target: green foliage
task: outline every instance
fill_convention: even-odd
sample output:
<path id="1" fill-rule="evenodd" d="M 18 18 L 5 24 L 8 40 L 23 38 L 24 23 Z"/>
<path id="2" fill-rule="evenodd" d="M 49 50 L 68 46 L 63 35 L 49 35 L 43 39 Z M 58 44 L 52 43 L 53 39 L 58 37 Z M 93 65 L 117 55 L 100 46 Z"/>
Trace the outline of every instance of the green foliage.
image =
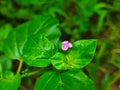
<path id="1" fill-rule="evenodd" d="M 120 1 L 118 0 L 114 0 L 112 8 L 113 11 L 119 11 L 120 5 Z"/>
<path id="2" fill-rule="evenodd" d="M 80 40 L 73 43 L 73 48 L 71 48 L 68 52 L 64 54 L 63 52 L 63 54 L 59 52 L 57 53 L 52 57 L 51 58 L 51 62 L 56 69 L 64 70 L 68 69 L 77 68 L 82 68 L 89 64 L 93 57 L 95 51 L 96 45 L 96 40 L 92 40 L 92 39 L 90 40 Z"/>
<path id="3" fill-rule="evenodd" d="M 44 74 L 39 78 L 38 79 L 35 85 L 34 90 L 41 90 L 39 89 L 46 90 L 77 90 L 81 89 L 82 90 L 94 90 L 93 84 L 91 80 L 80 70 L 72 70 L 68 71 L 62 72 L 55 73 L 57 72 L 47 72 Z"/>
<path id="4" fill-rule="evenodd" d="M 63 73 L 67 74 L 73 69 L 79 69 L 78 72 L 82 72 L 83 69 L 87 75 L 94 81 L 95 90 L 119 90 L 119 80 L 120 75 L 119 71 L 120 67 L 120 42 L 119 44 L 120 38 L 120 9 L 119 11 L 120 5 L 120 0 L 48 0 L 0 0 L 0 81 L 2 80 L 11 81 L 5 77 L 1 79 L 1 76 L 6 76 L 5 72 L 10 71 L 14 73 L 13 78 L 19 74 L 22 79 L 22 83 L 15 90 L 24 90 L 28 89 L 33 90 L 34 82 L 39 77 L 40 82 L 44 75 L 49 76 L 50 74 L 53 75 L 52 81 L 55 77 L 55 82 L 59 83 L 59 79 L 58 74 L 63 77 Z M 61 41 L 68 40 L 72 42 L 73 47 L 66 51 L 62 51 L 61 46 Z M 77 84 L 73 82 L 73 78 L 66 75 L 67 76 L 64 80 L 63 78 L 62 81 L 65 85 L 70 83 L 68 81 L 71 80 L 71 83 L 77 87 L 78 83 Z M 93 39 L 97 39 L 97 47 L 94 59 L 93 57 L 96 46 L 96 40 Z M 51 88 L 57 83 L 52 84 L 50 80 Z M 5 86 L 10 86 L 11 84 L 5 84 Z M 78 73 L 77 75 L 83 79 Z M 3 82 L 0 86 L 4 86 Z M 7 89 L 0 88 L 0 89 L 5 90 Z M 70 78 L 66 81 L 67 77 Z M 87 41 L 85 43 L 81 41 Z M 91 62 L 92 58 L 94 60 Z M 39 83 L 37 87 L 39 88 Z M 69 86 L 73 87 L 71 84 Z M 43 84 L 40 85 L 42 87 Z M 62 32 L 62 34 L 59 33 Z"/>
<path id="5" fill-rule="evenodd" d="M 112 75 L 107 74 L 103 77 L 102 84 L 102 90 L 109 90 L 113 88 L 115 87 L 113 87 L 115 82 L 116 82 L 117 78 L 119 78 L 120 70 L 119 70 L 117 71 L 116 72 L 111 74 Z"/>
<path id="6" fill-rule="evenodd" d="M 21 59 L 23 46 L 26 40 L 26 36 L 27 32 L 26 30 L 28 30 L 24 28 L 26 28 L 26 24 L 23 24 L 23 25 L 16 28 L 18 30 L 12 30 L 9 34 L 6 40 L 5 41 L 4 50 L 6 55 L 11 59 L 19 59 L 17 60 Z M 22 34 L 22 38 L 21 36 Z"/>
<path id="7" fill-rule="evenodd" d="M 90 63 L 92 59 L 95 52 L 96 46 L 96 40 L 93 39 L 89 40 L 79 40 L 73 43 L 72 48 L 65 52 L 66 51 L 61 51 L 59 45 L 59 39 L 61 34 L 58 28 L 58 21 L 54 18 L 50 16 L 46 15 L 41 15 L 35 17 L 31 20 L 17 27 L 10 32 L 5 40 L 3 49 L 5 53 L 5 55 L 11 59 L 12 60 L 19 60 L 20 62 L 19 66 L 17 70 L 17 74 L 13 75 L 12 73 L 8 74 L 1 71 L 2 72 L 1 77 L 0 83 L 1 87 L 1 90 L 8 90 L 8 88 L 4 89 L 7 84 L 9 86 L 11 90 L 15 90 L 19 87 L 20 83 L 21 77 L 23 77 L 38 73 L 42 73 L 46 72 L 46 73 L 41 76 L 40 77 L 36 83 L 35 88 L 35 90 L 40 90 L 38 89 L 43 88 L 43 90 L 48 90 L 48 88 L 52 90 L 63 89 L 67 89 L 71 90 L 78 89 L 89 90 L 89 89 L 93 90 L 94 86 L 92 82 L 80 69 L 84 67 Z M 28 66 L 38 67 L 38 68 L 42 67 L 43 68 L 44 66 L 44 69 L 40 71 L 37 71 L 26 74 L 24 71 L 22 75 L 19 75 L 24 61 Z M 70 69 L 71 70 L 66 71 L 61 71 L 66 69 Z M 55 67 L 55 73 L 53 68 L 53 67 Z M 52 70 L 50 71 L 52 72 L 47 72 L 48 70 Z M 2 69 L 5 66 L 1 66 Z M 5 76 L 8 75 L 8 77 L 2 77 Z M 51 80 L 48 82 L 49 78 Z M 53 84 L 51 86 L 51 83 L 55 83 Z M 46 83 L 48 84 L 46 87 Z M 72 71 L 71 69 L 75 69 L 73 70 Z M 47 71 L 45 71 L 43 70 L 47 70 Z"/>
<path id="8" fill-rule="evenodd" d="M 32 1 L 32 0 L 31 1 L 27 0 L 26 1 L 22 0 L 16 0 L 17 3 L 19 3 L 24 6 L 35 5 L 39 5 L 45 2 L 47 1 L 45 0 L 41 0 L 43 1 L 37 0 Z"/>
<path id="9" fill-rule="evenodd" d="M 111 61 L 111 63 L 118 68 L 120 68 L 120 52 L 115 52 L 114 51 Z M 117 50 L 119 51 L 119 49 Z"/>
<path id="10" fill-rule="evenodd" d="M 1 51 L 5 52 L 3 50 L 4 40 L 7 38 L 8 34 L 12 28 L 12 26 L 8 24 L 6 24 L 6 25 L 0 28 L 0 33 L 1 31 L 0 36 L 0 51 Z"/>
<path id="11" fill-rule="evenodd" d="M 12 66 L 12 62 L 6 57 L 4 56 L 0 56 L 0 74 L 3 72 L 10 70 Z"/>
<path id="12" fill-rule="evenodd" d="M 18 74 L 14 75 L 12 72 L 8 71 L 6 72 L 4 72 L 2 76 L 0 78 L 0 90 L 17 90 L 17 89 L 20 85 L 21 80 L 21 76 Z"/>
<path id="13" fill-rule="evenodd" d="M 52 18 L 53 17 L 47 16 L 38 16 L 36 17 L 31 21 L 21 25 L 16 28 L 10 32 L 5 42 L 4 50 L 6 55 L 10 58 L 13 59 L 19 59 L 17 60 L 24 58 L 22 57 L 23 55 L 23 48 L 25 43 L 28 38 L 37 33 L 42 33 L 40 34 L 44 35 L 56 43 L 58 39 L 59 38 L 56 38 L 60 36 L 60 32 L 58 30 L 58 32 L 54 30 L 57 30 L 57 25 L 58 25 L 57 21 Z M 50 19 L 52 21 L 48 23 L 47 23 Z M 52 32 L 53 34 L 54 36 L 52 36 Z M 53 37 L 55 36 L 55 38 Z"/>
<path id="14" fill-rule="evenodd" d="M 31 36 L 31 37 L 27 42 L 25 45 L 24 50 L 24 61 L 31 66 L 41 67 L 45 67 L 49 65 L 50 63 L 49 58 L 55 54 L 56 53 L 56 49 L 54 44 L 47 39 L 46 37 L 39 35 L 33 35 L 35 36 Z"/>

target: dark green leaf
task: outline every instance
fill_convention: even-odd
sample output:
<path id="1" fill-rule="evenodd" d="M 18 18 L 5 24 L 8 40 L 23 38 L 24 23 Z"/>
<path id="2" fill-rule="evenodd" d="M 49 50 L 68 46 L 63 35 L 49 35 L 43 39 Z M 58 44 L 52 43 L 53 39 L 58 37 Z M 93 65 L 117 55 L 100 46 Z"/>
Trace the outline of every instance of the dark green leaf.
<path id="1" fill-rule="evenodd" d="M 102 80 L 102 90 L 111 90 L 110 82 L 113 82 L 111 81 L 110 80 L 110 75 L 109 74 L 105 74 L 105 75 Z"/>
<path id="2" fill-rule="evenodd" d="M 82 68 L 89 64 L 91 61 L 95 52 L 96 46 L 96 40 L 80 40 L 78 41 L 77 41 L 73 43 L 73 47 L 67 52 L 65 53 L 67 54 L 58 53 L 60 52 L 56 53 L 52 58 L 51 56 L 51 60 L 50 58 L 51 62 L 56 69 L 66 70 L 67 69 L 78 68 Z"/>
<path id="3" fill-rule="evenodd" d="M 117 71 L 111 74 L 108 74 L 108 73 L 104 75 L 103 79 L 102 80 L 102 90 L 113 90 L 115 87 L 117 82 L 119 82 L 119 78 L 118 78 L 120 74 L 120 70 Z M 115 85 L 115 86 L 114 87 L 114 85 Z"/>
<path id="4" fill-rule="evenodd" d="M 67 71 L 59 73 L 51 72 L 47 72 L 41 76 L 40 76 L 35 85 L 34 90 L 94 90 L 94 87 L 92 81 L 80 70 L 70 70 L 72 71 Z"/>

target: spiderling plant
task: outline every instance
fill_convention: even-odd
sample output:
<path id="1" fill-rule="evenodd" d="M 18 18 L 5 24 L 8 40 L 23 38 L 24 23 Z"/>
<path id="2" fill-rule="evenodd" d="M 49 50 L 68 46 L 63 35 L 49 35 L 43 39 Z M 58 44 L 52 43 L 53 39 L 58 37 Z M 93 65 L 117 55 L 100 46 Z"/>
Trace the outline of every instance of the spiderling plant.
<path id="1" fill-rule="evenodd" d="M 3 49 L 5 54 L 9 59 L 14 60 L 18 60 L 19 62 L 18 69 L 16 69 L 16 72 L 9 70 L 2 71 L 0 74 L 0 90 L 18 90 L 21 84 L 21 80 L 24 78 L 29 77 L 32 75 L 37 75 L 40 77 L 38 77 L 34 86 L 34 90 L 94 90 L 94 86 L 92 81 L 82 70 L 85 66 L 89 64 L 93 58 L 95 52 L 96 46 L 96 40 L 94 39 L 84 40 L 80 40 L 73 42 L 66 41 L 60 42 L 59 38 L 60 38 L 61 34 L 59 29 L 58 26 L 58 21 L 54 18 L 50 16 L 45 16 L 39 15 L 41 16 L 37 16 L 31 20 L 17 27 L 9 33 L 6 40 L 5 40 Z M 26 66 L 26 68 L 30 70 L 25 71 L 22 67 L 24 63 Z M 33 68 L 37 68 L 34 70 L 30 69 Z M 28 68 L 28 66 L 31 67 L 32 68 Z"/>

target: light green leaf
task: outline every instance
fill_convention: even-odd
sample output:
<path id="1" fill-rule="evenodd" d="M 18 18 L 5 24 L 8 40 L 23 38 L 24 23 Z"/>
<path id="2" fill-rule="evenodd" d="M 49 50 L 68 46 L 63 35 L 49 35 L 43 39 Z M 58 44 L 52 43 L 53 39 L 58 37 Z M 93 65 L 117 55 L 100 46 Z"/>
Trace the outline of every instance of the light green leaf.
<path id="1" fill-rule="evenodd" d="M 47 72 L 38 78 L 38 79 L 35 85 L 34 90 L 94 90 L 94 87 L 92 81 L 80 70 L 71 70 L 69 71 L 62 72 L 60 73 L 61 72 L 58 73 L 54 72 L 50 71 L 52 72 Z"/>
<path id="2" fill-rule="evenodd" d="M 8 24 L 7 24 L 4 26 L 0 27 L 0 51 L 4 52 L 3 49 L 4 44 L 4 40 L 7 38 L 8 34 L 12 28 L 12 26 Z"/>
<path id="3" fill-rule="evenodd" d="M 19 26 L 10 32 L 6 40 L 5 41 L 4 49 L 5 53 L 7 56 L 8 57 L 11 59 L 18 59 L 18 60 L 22 58 L 22 52 L 25 41 L 26 43 L 27 37 L 27 29 L 28 23 L 24 23 L 26 24 L 23 24 Z"/>
<path id="4" fill-rule="evenodd" d="M 59 52 L 54 55 L 54 56 L 50 58 L 52 65 L 57 69 L 63 70 L 75 68 L 82 68 L 89 64 L 91 61 L 94 55 L 96 47 L 96 40 L 92 40 L 93 39 L 89 40 L 80 40 L 73 43 L 73 47 L 64 54 Z"/>
<path id="5" fill-rule="evenodd" d="M 5 73 L 4 73 L 3 77 L 0 77 L 0 90 L 18 90 L 19 85 L 20 87 L 21 78 L 19 74 L 18 74 L 14 76 L 12 72 L 7 72 Z"/>
<path id="6" fill-rule="evenodd" d="M 56 19 L 53 19 L 49 17 L 44 17 L 40 18 L 41 19 L 39 20 L 44 22 L 38 22 L 38 18 L 36 18 L 33 20 L 37 22 L 36 23 L 35 22 L 31 22 L 28 24 L 32 26 L 34 23 L 36 24 L 32 27 L 34 29 L 29 28 L 29 29 L 31 33 L 28 35 L 32 35 L 31 36 L 27 41 L 24 47 L 23 53 L 24 55 L 24 60 L 28 65 L 32 66 L 41 67 L 45 67 L 49 65 L 50 63 L 50 61 L 48 59 L 56 53 L 57 49 L 56 46 L 57 48 L 57 43 L 59 39 L 60 35 L 60 32 L 57 27 L 58 25 L 58 23 Z M 37 30 L 33 33 L 35 34 L 33 35 L 30 34 L 34 31 L 32 30 Z"/>
<path id="7" fill-rule="evenodd" d="M 49 65 L 50 63 L 49 58 L 55 54 L 57 49 L 56 49 L 55 45 L 46 38 L 46 37 L 38 35 L 35 35 L 31 36 L 31 37 L 26 43 L 24 47 L 24 52 L 23 50 L 24 56 L 24 60 L 28 65 L 32 66 L 41 67 L 45 67 Z"/>
<path id="8" fill-rule="evenodd" d="M 2 56 L 4 55 L 0 56 L 0 75 L 3 71 L 4 72 L 11 69 L 12 65 L 12 64 L 11 60 L 10 60 L 4 56 Z"/>
<path id="9" fill-rule="evenodd" d="M 31 36 L 36 34 L 39 35 L 38 37 L 42 35 L 43 36 L 44 36 L 49 39 L 49 40 L 55 44 L 56 44 L 60 36 L 60 32 L 57 27 L 58 25 L 58 21 L 52 17 L 50 16 L 45 16 L 39 15 L 41 16 L 37 16 L 35 17 L 30 21 L 19 26 L 10 32 L 5 42 L 4 50 L 6 55 L 10 58 L 13 59 L 17 59 L 19 60 L 23 58 L 23 49 L 24 45 L 28 39 L 32 37 Z"/>

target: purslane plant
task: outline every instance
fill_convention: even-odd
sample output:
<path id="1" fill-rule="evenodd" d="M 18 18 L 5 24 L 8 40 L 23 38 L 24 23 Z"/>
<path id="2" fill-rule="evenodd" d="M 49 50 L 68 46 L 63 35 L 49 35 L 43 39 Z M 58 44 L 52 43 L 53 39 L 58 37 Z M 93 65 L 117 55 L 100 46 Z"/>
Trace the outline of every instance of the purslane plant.
<path id="1" fill-rule="evenodd" d="M 19 64 L 18 68 L 15 73 L 11 71 L 3 71 L 1 75 L 0 76 L 0 90 L 16 90 L 20 87 L 21 79 L 28 76 L 36 74 L 42 74 L 38 78 L 34 87 L 34 90 L 94 90 L 94 86 L 92 80 L 89 78 L 87 76 L 82 70 L 82 68 L 83 68 L 90 63 L 94 55 L 96 47 L 96 40 L 92 39 L 86 40 L 79 40 L 75 42 L 71 42 L 67 41 L 60 42 L 59 39 L 61 35 L 60 31 L 58 27 L 58 21 L 54 18 L 50 16 L 45 16 L 39 15 L 41 16 L 37 16 L 31 20 L 19 26 L 10 32 L 6 40 L 5 40 L 3 49 L 6 56 L 12 60 L 19 60 Z M 23 63 L 25 63 L 29 66 L 31 67 L 35 67 L 39 68 L 37 71 L 22 73 L 22 67 Z"/>

